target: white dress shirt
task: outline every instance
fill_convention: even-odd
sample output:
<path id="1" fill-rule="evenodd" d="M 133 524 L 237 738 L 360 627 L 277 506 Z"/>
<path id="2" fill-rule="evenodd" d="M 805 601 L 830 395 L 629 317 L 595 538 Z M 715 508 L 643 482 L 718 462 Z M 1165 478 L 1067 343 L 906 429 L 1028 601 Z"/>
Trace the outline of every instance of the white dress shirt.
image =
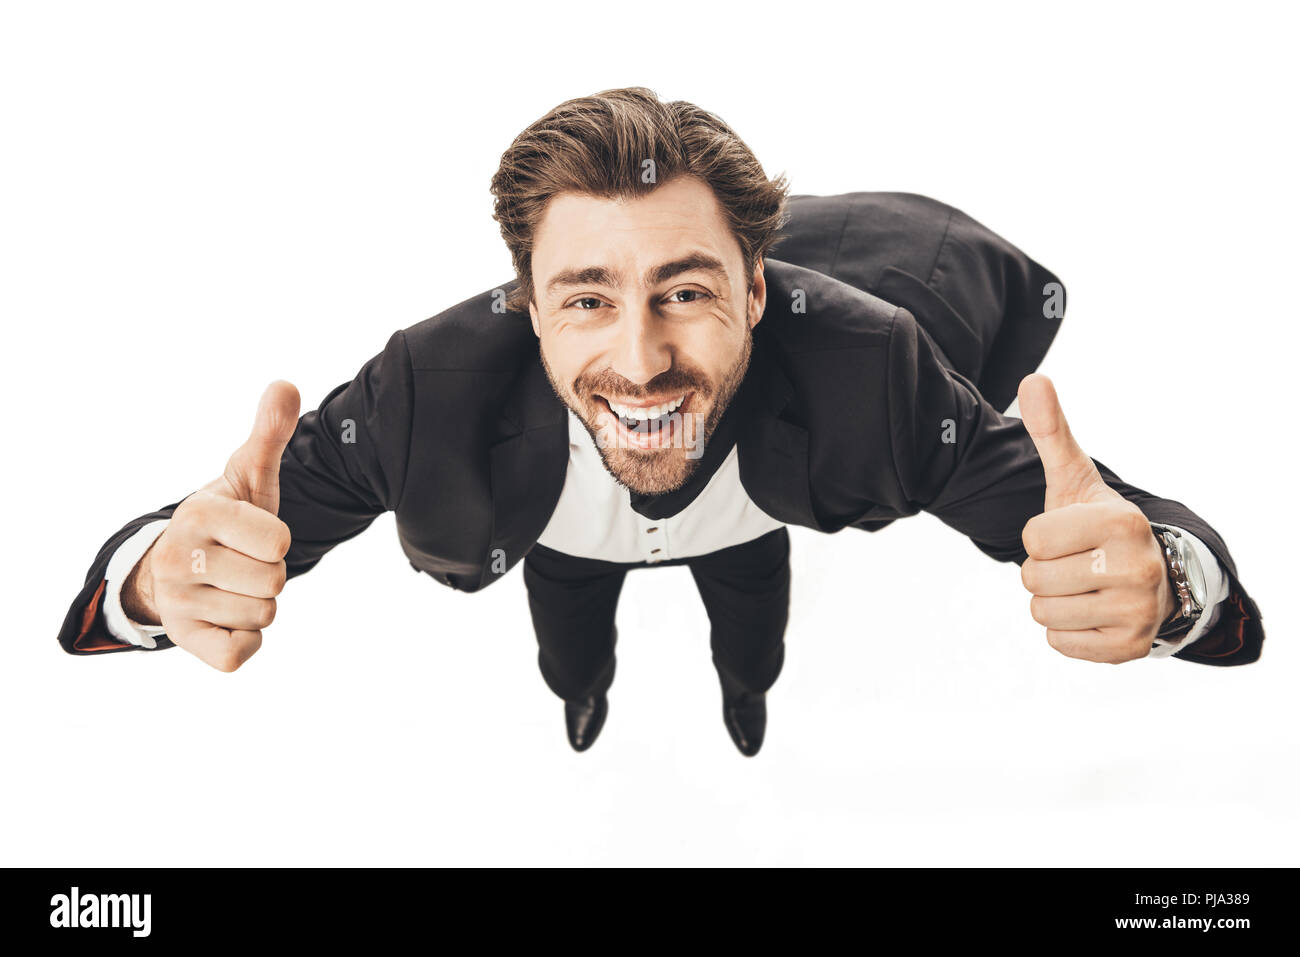
<path id="1" fill-rule="evenodd" d="M 566 554 L 615 562 L 657 562 L 700 555 L 751 541 L 785 524 L 764 513 L 749 497 L 740 482 L 737 450 L 735 446 L 691 504 L 671 518 L 649 519 L 632 510 L 629 491 L 617 483 L 605 468 L 599 450 L 577 416 L 569 410 L 569 459 L 565 480 L 556 509 L 538 540 L 544 546 Z"/>
<path id="2" fill-rule="evenodd" d="M 556 509 L 538 541 L 545 546 L 569 555 L 615 562 L 655 562 L 701 555 L 750 541 L 784 525 L 764 512 L 749 498 L 740 481 L 737 448 L 733 449 L 697 497 L 679 513 L 666 519 L 649 519 L 632 510 L 629 492 L 611 477 L 593 440 L 576 415 L 569 410 L 569 458 L 565 480 Z M 165 631 L 162 627 L 137 624 L 124 615 L 120 601 L 121 583 L 167 524 L 167 519 L 148 523 L 117 549 L 107 568 L 104 608 L 106 626 L 115 638 L 148 648 L 156 647 L 155 637 Z M 1205 572 L 1207 592 L 1206 610 L 1193 628 L 1177 642 L 1158 639 L 1147 657 L 1166 657 L 1191 644 L 1212 627 L 1228 591 L 1228 579 L 1216 558 L 1198 538 L 1178 529 L 1191 541 Z"/>

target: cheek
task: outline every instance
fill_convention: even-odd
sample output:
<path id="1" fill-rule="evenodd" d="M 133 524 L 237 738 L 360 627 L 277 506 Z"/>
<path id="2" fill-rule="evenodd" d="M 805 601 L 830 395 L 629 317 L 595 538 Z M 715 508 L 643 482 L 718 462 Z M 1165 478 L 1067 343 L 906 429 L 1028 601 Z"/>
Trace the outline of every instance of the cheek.
<path id="1" fill-rule="evenodd" d="M 716 385 L 733 369 L 743 353 L 743 334 L 735 329 L 716 325 L 702 333 L 692 341 L 688 352 L 681 353 L 698 368 L 702 369 Z"/>
<path id="2" fill-rule="evenodd" d="M 742 339 L 735 329 L 729 328 L 717 321 L 710 321 L 681 326 L 670 339 L 675 351 L 683 360 L 712 372 L 729 368 L 741 351 Z"/>
<path id="3" fill-rule="evenodd" d="M 566 390 L 571 389 L 573 381 L 583 374 L 593 371 L 599 362 L 601 355 L 599 344 L 591 336 L 572 333 L 542 334 L 540 348 L 553 375 L 562 383 Z"/>

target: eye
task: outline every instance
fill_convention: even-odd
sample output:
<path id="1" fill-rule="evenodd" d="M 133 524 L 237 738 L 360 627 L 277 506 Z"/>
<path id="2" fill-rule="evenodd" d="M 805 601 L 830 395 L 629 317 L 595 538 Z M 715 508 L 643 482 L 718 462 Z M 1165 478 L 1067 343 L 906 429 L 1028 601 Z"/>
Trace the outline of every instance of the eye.
<path id="1" fill-rule="evenodd" d="M 601 305 L 602 301 L 595 297 L 582 297 L 570 303 L 570 307 L 577 307 L 581 311 L 593 311 Z M 584 306 L 583 303 L 592 304 Z"/>
<path id="2" fill-rule="evenodd" d="M 686 288 L 677 290 L 670 294 L 669 303 L 679 304 L 698 302 L 713 298 L 712 293 L 697 289 Z M 686 299 L 674 299 L 674 297 L 683 295 L 690 297 Z"/>

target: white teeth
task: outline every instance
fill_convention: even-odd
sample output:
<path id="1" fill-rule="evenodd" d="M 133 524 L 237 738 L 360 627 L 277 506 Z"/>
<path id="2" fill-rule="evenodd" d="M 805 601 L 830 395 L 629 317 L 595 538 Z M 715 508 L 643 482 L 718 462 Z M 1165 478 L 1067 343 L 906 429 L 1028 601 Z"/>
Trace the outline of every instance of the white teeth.
<path id="1" fill-rule="evenodd" d="M 685 394 L 669 402 L 650 407 L 641 408 L 625 406 L 606 399 L 611 409 L 621 417 L 638 421 L 654 419 L 674 411 L 681 406 L 685 398 Z"/>

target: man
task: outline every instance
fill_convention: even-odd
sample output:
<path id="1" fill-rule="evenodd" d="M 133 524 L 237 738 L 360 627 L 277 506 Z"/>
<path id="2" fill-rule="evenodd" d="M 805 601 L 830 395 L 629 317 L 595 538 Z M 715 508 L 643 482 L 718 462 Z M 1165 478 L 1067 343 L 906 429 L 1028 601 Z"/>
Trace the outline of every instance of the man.
<path id="1" fill-rule="evenodd" d="M 101 548 L 58 639 L 74 655 L 179 645 L 223 672 L 238 669 L 259 647 L 286 579 L 310 570 L 330 548 L 362 532 L 381 511 L 395 510 L 400 541 L 413 567 L 458 590 L 481 590 L 522 560 L 544 680 L 565 703 L 566 731 L 575 750 L 587 749 L 603 727 L 614 673 L 618 592 L 629 568 L 687 564 L 707 608 L 727 730 L 743 755 L 759 751 L 766 723 L 765 695 L 782 669 L 790 571 L 787 526 L 874 531 L 901 517 L 929 510 L 996 560 L 1020 562 L 1034 617 L 1059 653 L 1105 663 L 1171 655 L 1205 664 L 1240 665 L 1259 658 L 1264 631 L 1221 537 L 1189 509 L 1126 484 L 1074 443 L 1050 381 L 1032 374 L 1059 327 L 1065 291 L 1055 276 L 963 213 L 918 195 L 869 193 L 789 198 L 724 122 L 697 107 L 633 87 L 563 103 L 514 139 L 492 181 L 496 218 L 513 257 L 516 279 L 392 336 L 385 349 L 299 420 L 297 390 L 277 382 L 264 394 L 252 434 L 217 479 L 180 502 L 130 522 Z M 1018 391 L 1022 420 L 1001 415 Z"/>

